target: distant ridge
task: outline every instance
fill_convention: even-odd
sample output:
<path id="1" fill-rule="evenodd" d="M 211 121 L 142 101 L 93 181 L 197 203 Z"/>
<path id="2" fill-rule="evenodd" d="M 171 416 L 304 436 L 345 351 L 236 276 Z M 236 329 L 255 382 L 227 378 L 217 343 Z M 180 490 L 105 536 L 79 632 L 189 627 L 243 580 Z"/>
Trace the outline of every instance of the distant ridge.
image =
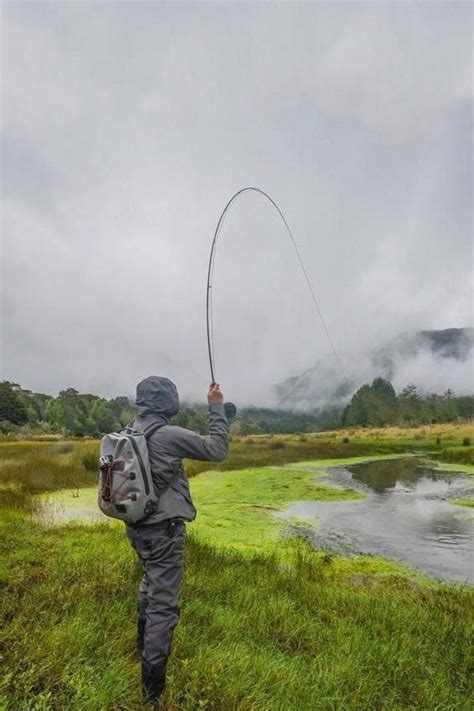
<path id="1" fill-rule="evenodd" d="M 473 357 L 474 341 L 474 328 L 466 327 L 440 330 L 423 330 L 412 333 L 401 334 L 389 342 L 367 353 L 365 358 L 361 359 L 366 367 L 360 369 L 360 374 L 354 366 L 349 380 L 354 389 L 369 379 L 368 370 L 373 377 L 380 376 L 391 379 L 395 376 L 399 364 L 403 363 L 406 371 L 420 354 L 429 354 L 447 366 L 446 361 L 452 360 L 453 364 L 466 361 Z M 346 385 L 331 362 L 320 360 L 311 368 L 299 375 L 290 377 L 276 386 L 275 390 L 279 406 L 312 409 L 322 406 L 338 405 L 345 401 L 350 394 Z"/>

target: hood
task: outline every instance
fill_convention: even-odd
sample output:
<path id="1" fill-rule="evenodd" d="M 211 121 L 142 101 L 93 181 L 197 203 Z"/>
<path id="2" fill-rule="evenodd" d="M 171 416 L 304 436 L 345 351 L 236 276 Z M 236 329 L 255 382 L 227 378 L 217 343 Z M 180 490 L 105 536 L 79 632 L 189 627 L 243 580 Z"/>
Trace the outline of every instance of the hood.
<path id="1" fill-rule="evenodd" d="M 167 378 L 158 376 L 149 376 L 140 382 L 137 386 L 137 390 L 136 403 L 138 407 L 138 412 L 140 416 L 151 414 L 157 414 L 169 418 L 177 414 L 180 405 L 178 392 L 174 383 Z"/>

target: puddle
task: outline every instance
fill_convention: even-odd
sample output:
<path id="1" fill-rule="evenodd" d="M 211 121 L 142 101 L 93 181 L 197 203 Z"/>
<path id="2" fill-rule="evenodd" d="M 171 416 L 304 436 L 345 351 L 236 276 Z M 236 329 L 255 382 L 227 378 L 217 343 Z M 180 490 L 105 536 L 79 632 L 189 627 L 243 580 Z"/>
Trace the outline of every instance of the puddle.
<path id="1" fill-rule="evenodd" d="M 46 525 L 59 525 L 70 522 L 85 523 L 110 522 L 114 520 L 107 517 L 98 509 L 96 487 L 74 490 L 62 490 L 52 495 L 50 494 L 39 496 L 36 501 L 35 519 Z"/>

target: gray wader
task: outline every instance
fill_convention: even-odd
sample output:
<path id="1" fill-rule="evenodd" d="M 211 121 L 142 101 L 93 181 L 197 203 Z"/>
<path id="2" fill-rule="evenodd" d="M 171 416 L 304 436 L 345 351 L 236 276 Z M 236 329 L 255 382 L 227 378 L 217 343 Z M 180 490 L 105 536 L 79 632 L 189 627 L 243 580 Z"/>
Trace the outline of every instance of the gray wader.
<path id="1" fill-rule="evenodd" d="M 143 661 L 143 685 L 149 696 L 154 695 L 150 685 L 158 686 L 155 691 L 159 693 L 165 685 L 166 665 L 171 649 L 173 634 L 179 618 L 179 598 L 184 566 L 185 536 L 185 523 L 180 520 L 172 519 L 157 524 L 143 525 L 136 527 L 127 526 L 127 535 L 140 560 L 143 572 L 143 577 L 139 587 L 138 600 L 138 641 Z"/>

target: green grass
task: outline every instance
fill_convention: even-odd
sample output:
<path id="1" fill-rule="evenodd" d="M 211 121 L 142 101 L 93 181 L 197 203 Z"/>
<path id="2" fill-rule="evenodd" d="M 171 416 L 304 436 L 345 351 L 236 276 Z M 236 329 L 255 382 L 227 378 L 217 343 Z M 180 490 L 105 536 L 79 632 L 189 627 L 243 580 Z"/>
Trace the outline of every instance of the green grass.
<path id="1" fill-rule="evenodd" d="M 161 708 L 170 711 L 202 709 L 229 711 L 329 711 L 466 710 L 473 705 L 469 648 L 473 627 L 473 590 L 425 581 L 400 564 L 369 556 L 342 557 L 310 549 L 302 540 L 279 539 L 280 524 L 270 512 L 294 499 L 352 497 L 353 493 L 326 485 L 316 477 L 322 467 L 339 463 L 347 450 L 337 435 L 319 443 L 315 434 L 303 442 L 287 437 L 283 448 L 269 449 L 270 437 L 247 446 L 244 441 L 234 442 L 228 472 L 209 471 L 190 481 L 200 513 L 188 541 L 181 621 L 176 632 L 167 693 Z M 138 661 L 134 655 L 135 594 L 141 572 L 120 524 L 45 526 L 33 519 L 33 495 L 48 492 L 79 510 L 95 503 L 95 474 L 84 467 L 84 455 L 97 452 L 97 442 L 74 442 L 72 449 L 48 442 L 0 443 L 0 522 L 2 527 L 0 564 L 3 586 L 0 606 L 4 623 L 0 707 L 12 711 L 133 711 L 147 708 L 140 698 Z M 361 437 L 350 456 L 364 458 L 403 449 L 393 432 L 389 444 L 377 433 L 372 442 L 366 431 L 349 438 Z M 281 458 L 289 453 L 299 464 L 283 468 Z M 432 446 L 429 436 L 414 440 L 410 441 Z M 439 466 L 461 470 L 461 466 L 447 463 Z M 462 436 L 450 428 L 451 438 Z"/>
<path id="2" fill-rule="evenodd" d="M 451 463 L 447 463 L 439 460 L 438 465 L 438 469 L 445 471 L 451 471 L 464 473 L 469 474 L 474 474 L 474 465 L 470 464 Z"/>
<path id="3" fill-rule="evenodd" d="M 429 587 L 414 584 L 401 575 L 355 574 L 340 567 L 336 559 L 314 554 L 302 544 L 295 546 L 294 563 L 284 567 L 275 557 L 241 555 L 209 546 L 189 538 L 181 622 L 178 626 L 170 669 L 170 685 L 163 708 L 173 709 L 457 709 L 469 707 L 469 590 L 436 585 Z M 106 526 L 49 528 L 33 525 L 23 514 L 15 513 L 9 520 L 6 550 L 10 564 L 4 572 L 3 614 L 6 621 L 3 656 L 7 672 L 2 689 L 4 704 L 8 709 L 141 709 L 138 662 L 134 657 L 134 598 L 140 571 L 120 528 Z"/>
<path id="4" fill-rule="evenodd" d="M 347 500 L 361 497 L 356 492 L 329 485 L 325 485 L 315 481 L 315 472 L 295 467 L 274 467 L 251 468 L 227 472 L 208 471 L 191 480 L 191 492 L 199 513 L 193 527 L 199 538 L 216 546 L 228 546 L 242 550 L 262 550 L 277 542 L 284 522 L 273 517 L 272 513 L 296 500 Z"/>

